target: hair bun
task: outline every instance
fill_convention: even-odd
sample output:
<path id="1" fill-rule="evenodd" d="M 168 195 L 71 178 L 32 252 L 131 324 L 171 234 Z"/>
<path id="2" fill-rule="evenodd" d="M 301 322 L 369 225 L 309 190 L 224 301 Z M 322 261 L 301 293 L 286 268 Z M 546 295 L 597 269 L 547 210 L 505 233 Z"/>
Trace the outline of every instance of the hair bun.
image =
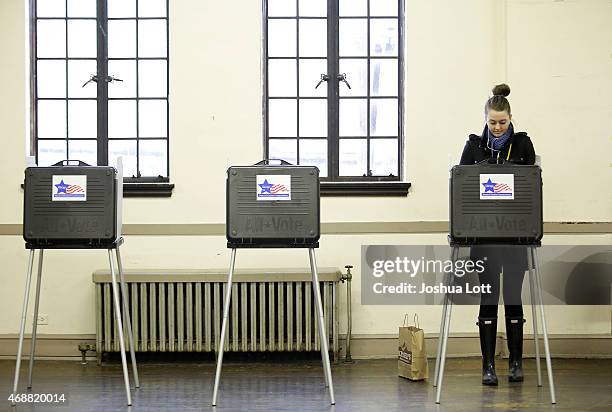
<path id="1" fill-rule="evenodd" d="M 492 90 L 492 92 L 494 96 L 499 95 L 506 97 L 510 94 L 510 88 L 507 84 L 503 83 L 495 86 Z"/>

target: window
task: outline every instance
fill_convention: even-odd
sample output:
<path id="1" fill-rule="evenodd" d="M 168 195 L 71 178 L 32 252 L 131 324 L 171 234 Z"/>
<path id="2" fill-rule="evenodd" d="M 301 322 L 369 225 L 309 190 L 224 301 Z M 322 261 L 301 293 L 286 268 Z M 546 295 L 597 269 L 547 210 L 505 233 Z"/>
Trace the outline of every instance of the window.
<path id="1" fill-rule="evenodd" d="M 279 158 L 295 164 L 316 165 L 320 170 L 322 182 L 400 182 L 402 173 L 403 65 L 403 0 L 265 0 L 264 15 L 265 92 L 265 155 L 269 158 Z"/>
<path id="2" fill-rule="evenodd" d="M 92 165 L 115 165 L 117 156 L 123 156 L 125 182 L 168 182 L 168 0 L 32 0 L 32 74 L 33 130 L 32 151 L 36 156 L 38 165 L 45 166 L 65 159 L 80 160 Z"/>

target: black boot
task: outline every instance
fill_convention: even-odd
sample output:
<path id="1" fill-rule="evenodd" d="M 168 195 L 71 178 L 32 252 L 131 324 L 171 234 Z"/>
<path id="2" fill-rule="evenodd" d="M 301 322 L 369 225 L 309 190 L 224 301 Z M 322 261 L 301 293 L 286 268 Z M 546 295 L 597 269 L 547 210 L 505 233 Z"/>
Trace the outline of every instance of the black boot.
<path id="1" fill-rule="evenodd" d="M 479 317 L 477 324 L 479 327 L 480 343 L 483 360 L 482 369 L 482 384 L 485 385 L 498 386 L 498 379 L 496 375 L 494 358 L 495 354 L 497 323 L 497 318 L 485 318 Z"/>
<path id="2" fill-rule="evenodd" d="M 523 327 L 525 320 L 521 317 L 512 317 L 506 316 L 506 326 L 507 340 L 509 352 L 509 374 L 508 378 L 509 382 L 521 382 L 524 380 L 522 366 Z"/>

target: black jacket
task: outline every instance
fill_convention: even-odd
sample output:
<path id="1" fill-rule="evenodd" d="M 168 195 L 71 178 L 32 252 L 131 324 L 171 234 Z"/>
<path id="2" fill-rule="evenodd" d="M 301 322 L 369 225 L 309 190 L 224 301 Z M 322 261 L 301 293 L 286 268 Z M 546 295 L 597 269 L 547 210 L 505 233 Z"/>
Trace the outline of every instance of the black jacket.
<path id="1" fill-rule="evenodd" d="M 524 132 L 519 132 L 513 134 L 504 145 L 499 153 L 499 163 L 508 161 L 516 164 L 533 165 L 535 162 L 535 152 L 530 137 Z M 479 163 L 484 160 L 491 159 L 496 159 L 498 156 L 498 151 L 493 151 L 487 147 L 488 131 L 486 124 L 481 136 L 470 134 L 463 151 L 460 162 L 461 165 L 467 165 Z"/>

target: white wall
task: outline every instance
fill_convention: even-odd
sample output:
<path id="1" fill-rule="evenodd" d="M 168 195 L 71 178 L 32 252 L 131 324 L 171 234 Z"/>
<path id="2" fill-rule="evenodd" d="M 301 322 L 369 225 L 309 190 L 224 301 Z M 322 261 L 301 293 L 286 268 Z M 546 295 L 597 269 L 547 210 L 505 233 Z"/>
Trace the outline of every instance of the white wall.
<path id="1" fill-rule="evenodd" d="M 447 219 L 448 154 L 457 160 L 468 133 L 481 131 L 483 121 L 482 108 L 493 83 L 507 81 L 513 89 L 510 99 L 519 128 L 528 131 L 544 161 L 545 221 L 612 221 L 612 54 L 612 0 L 545 1 L 491 0 L 406 0 L 407 19 L 406 144 L 406 167 L 413 186 L 406 198 L 322 198 L 322 222 L 396 222 L 443 221 Z M 223 223 L 225 218 L 224 189 L 225 169 L 231 164 L 250 164 L 262 158 L 261 81 L 261 8 L 258 1 L 235 2 L 184 0 L 170 2 L 170 171 L 175 190 L 170 199 L 125 199 L 124 223 Z M 0 225 L 21 224 L 23 170 L 26 142 L 26 107 L 25 6 L 23 0 L 1 0 L 0 5 L 0 119 L 2 204 L 0 208 Z M 92 271 L 107 266 L 104 252 L 48 251 L 40 312 L 49 314 L 49 326 L 41 327 L 41 333 L 95 333 Z M 230 255 L 221 236 L 129 236 L 123 254 L 128 268 L 163 267 L 226 267 Z M 27 256 L 20 236 L 0 235 L 0 333 L 17 333 Z M 359 265 L 360 244 L 444 244 L 444 234 L 375 235 L 327 235 L 322 238 L 319 263 L 325 266 Z M 357 267 L 354 294 L 354 334 L 394 333 L 404 311 L 420 310 L 427 333 L 438 331 L 440 309 L 366 306 L 359 303 L 359 272 Z M 609 308 L 555 307 L 549 309 L 551 333 L 610 333 Z M 277 266 L 308 266 L 305 251 L 239 252 L 237 266 L 269 267 L 270 256 L 275 256 Z M 611 234 L 574 236 L 546 236 L 545 243 L 612 244 Z M 454 313 L 453 332 L 474 331 L 475 308 L 460 308 Z"/>

